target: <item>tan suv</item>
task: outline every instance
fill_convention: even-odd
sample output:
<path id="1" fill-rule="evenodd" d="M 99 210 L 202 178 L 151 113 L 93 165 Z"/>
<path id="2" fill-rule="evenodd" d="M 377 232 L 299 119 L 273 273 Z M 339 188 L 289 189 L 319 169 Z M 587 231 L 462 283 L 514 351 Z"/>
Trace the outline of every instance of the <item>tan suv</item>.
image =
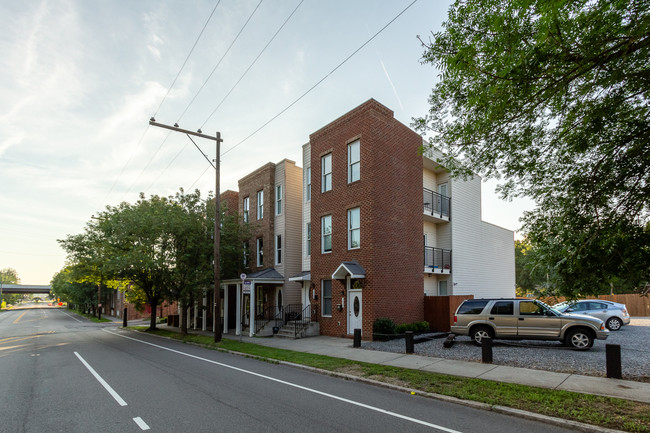
<path id="1" fill-rule="evenodd" d="M 480 345 L 483 338 L 488 337 L 499 339 L 518 339 L 557 340 L 577 350 L 587 350 L 592 346 L 595 339 L 605 340 L 609 333 L 602 320 L 588 316 L 580 315 L 562 314 L 540 301 L 524 299 L 471 299 L 463 302 L 457 310 L 454 316 L 454 323 L 450 330 L 453 334 L 470 336 L 475 343 Z"/>

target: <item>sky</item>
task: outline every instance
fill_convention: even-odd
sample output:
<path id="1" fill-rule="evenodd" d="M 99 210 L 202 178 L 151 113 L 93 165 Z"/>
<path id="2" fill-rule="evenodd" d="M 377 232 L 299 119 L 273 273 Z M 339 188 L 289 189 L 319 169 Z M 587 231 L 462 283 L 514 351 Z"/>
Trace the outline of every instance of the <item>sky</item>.
<path id="1" fill-rule="evenodd" d="M 222 137 L 221 190 L 237 190 L 237 180 L 266 163 L 290 159 L 302 166 L 301 149 L 314 132 L 372 97 L 393 110 L 396 119 L 407 125 L 428 111 L 428 97 L 441 72 L 420 62 L 423 51 L 418 35 L 425 40 L 445 22 L 449 2 L 434 0 L 377 0 L 137 0 L 30 0 L 26 1 L 0 0 L 0 16 L 4 17 L 0 32 L 0 261 L 0 269 L 14 268 L 23 284 L 49 284 L 54 274 L 65 266 L 66 253 L 56 240 L 80 233 L 93 215 L 122 201 L 135 202 L 140 194 L 170 196 L 182 188 L 189 192 L 199 188 L 203 196 L 214 190 L 214 172 L 203 155 L 215 159 L 214 141 L 195 139 L 200 150 L 183 134 L 149 126 L 152 115 L 158 122 L 212 135 L 219 131 Z M 533 208 L 531 200 L 502 201 L 494 191 L 495 181 L 483 183 L 482 214 L 485 221 L 516 231 L 523 211 Z"/>

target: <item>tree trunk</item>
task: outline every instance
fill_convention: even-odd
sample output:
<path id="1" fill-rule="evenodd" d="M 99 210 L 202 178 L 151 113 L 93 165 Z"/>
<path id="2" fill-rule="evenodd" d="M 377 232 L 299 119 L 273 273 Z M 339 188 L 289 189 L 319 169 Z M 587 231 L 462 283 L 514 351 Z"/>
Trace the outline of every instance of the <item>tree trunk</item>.
<path id="1" fill-rule="evenodd" d="M 155 331 L 156 329 L 156 325 L 157 315 L 156 315 L 158 303 L 157 300 L 152 300 L 151 305 L 150 303 L 151 308 L 151 312 L 150 325 L 148 331 Z"/>
<path id="2" fill-rule="evenodd" d="M 181 305 L 180 318 L 179 317 L 180 322 L 180 326 L 181 334 L 186 335 L 187 335 L 188 331 L 187 326 L 187 311 L 188 307 L 187 302 L 183 301 L 181 301 Z"/>

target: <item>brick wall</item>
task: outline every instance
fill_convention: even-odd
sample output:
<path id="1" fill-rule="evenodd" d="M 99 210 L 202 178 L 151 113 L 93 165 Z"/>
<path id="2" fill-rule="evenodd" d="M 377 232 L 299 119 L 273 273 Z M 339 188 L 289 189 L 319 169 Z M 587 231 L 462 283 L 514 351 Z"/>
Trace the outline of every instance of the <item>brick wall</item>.
<path id="1" fill-rule="evenodd" d="M 220 199 L 222 208 L 226 207 L 228 215 L 235 214 L 239 211 L 239 194 L 237 191 L 227 190 L 220 194 Z"/>
<path id="2" fill-rule="evenodd" d="M 252 232 L 252 236 L 250 242 L 250 267 L 252 272 L 256 272 L 264 268 L 273 267 L 274 259 L 274 242 L 273 235 L 274 231 L 275 171 L 275 164 L 268 163 L 238 181 L 239 192 L 239 206 L 240 214 L 243 214 L 243 199 L 249 196 L 249 221 Z M 257 191 L 264 190 L 263 205 L 263 219 L 257 220 Z M 256 243 L 258 238 L 263 238 L 263 266 L 258 267 L 256 254 L 257 252 Z"/>
<path id="3" fill-rule="evenodd" d="M 319 291 L 322 280 L 328 279 L 343 261 L 356 260 L 366 269 L 366 277 L 363 292 L 362 314 L 364 339 L 371 338 L 374 319 L 387 316 L 399 324 L 423 320 L 423 309 L 422 186 L 422 158 L 417 151 L 422 142 L 421 137 L 393 118 L 393 112 L 374 100 L 370 100 L 311 135 L 312 196 L 311 209 L 312 238 L 311 279 Z M 321 318 L 321 334 L 337 336 L 347 335 L 347 306 L 340 313 L 335 307 L 346 294 L 345 280 L 332 281 L 332 316 Z M 347 144 L 360 139 L 361 165 L 360 181 L 347 184 Z M 360 207 L 361 225 L 361 247 L 348 251 L 347 210 Z M 321 254 L 321 216 L 332 215 L 332 253 Z M 321 156 L 332 153 L 332 190 L 321 194 Z M 320 294 L 315 304 L 321 303 Z"/>

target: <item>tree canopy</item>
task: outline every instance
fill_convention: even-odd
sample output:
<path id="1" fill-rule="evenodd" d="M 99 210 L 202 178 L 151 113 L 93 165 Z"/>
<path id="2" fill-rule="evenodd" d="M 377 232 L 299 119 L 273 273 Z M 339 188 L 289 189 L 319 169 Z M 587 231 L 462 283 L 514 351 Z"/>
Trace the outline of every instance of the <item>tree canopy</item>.
<path id="1" fill-rule="evenodd" d="M 415 128 L 430 136 L 430 144 L 445 155 L 440 162 L 460 176 L 479 175 L 503 179 L 499 190 L 505 198 L 526 195 L 536 200 L 536 209 L 525 214 L 523 228 L 535 253 L 529 258 L 536 267 L 547 269 L 551 284 L 567 296 L 595 294 L 611 289 L 612 284 L 641 285 L 650 278 L 650 105 L 650 3 L 646 0 L 565 0 L 543 1 L 521 0 L 471 0 L 454 3 L 442 31 L 434 34 L 426 45 L 422 61 L 436 66 L 443 72 L 430 97 L 430 112 L 415 121 Z"/>
<path id="2" fill-rule="evenodd" d="M 154 195 L 146 199 L 143 193 L 135 204 L 124 202 L 116 206 L 109 206 L 88 222 L 83 233 L 69 236 L 59 241 L 68 254 L 68 266 L 54 278 L 53 285 L 57 293 L 74 294 L 82 306 L 87 301 L 92 303 L 95 295 L 97 284 L 128 287 L 127 299 L 144 301 L 154 312 L 163 300 L 179 302 L 183 316 L 191 303 L 203 296 L 203 291 L 214 284 L 213 254 L 214 200 L 210 197 L 202 199 L 199 190 L 189 194 L 181 190 L 173 196 L 165 197 Z M 229 277 L 239 275 L 242 269 L 243 255 L 243 239 L 248 230 L 241 226 L 237 217 L 223 219 L 221 234 L 221 251 L 222 271 Z M 94 293 L 85 297 L 88 283 L 95 288 Z M 152 312 L 150 329 L 156 329 L 155 314 Z M 186 332 L 186 320 L 181 320 L 183 331 Z"/>

